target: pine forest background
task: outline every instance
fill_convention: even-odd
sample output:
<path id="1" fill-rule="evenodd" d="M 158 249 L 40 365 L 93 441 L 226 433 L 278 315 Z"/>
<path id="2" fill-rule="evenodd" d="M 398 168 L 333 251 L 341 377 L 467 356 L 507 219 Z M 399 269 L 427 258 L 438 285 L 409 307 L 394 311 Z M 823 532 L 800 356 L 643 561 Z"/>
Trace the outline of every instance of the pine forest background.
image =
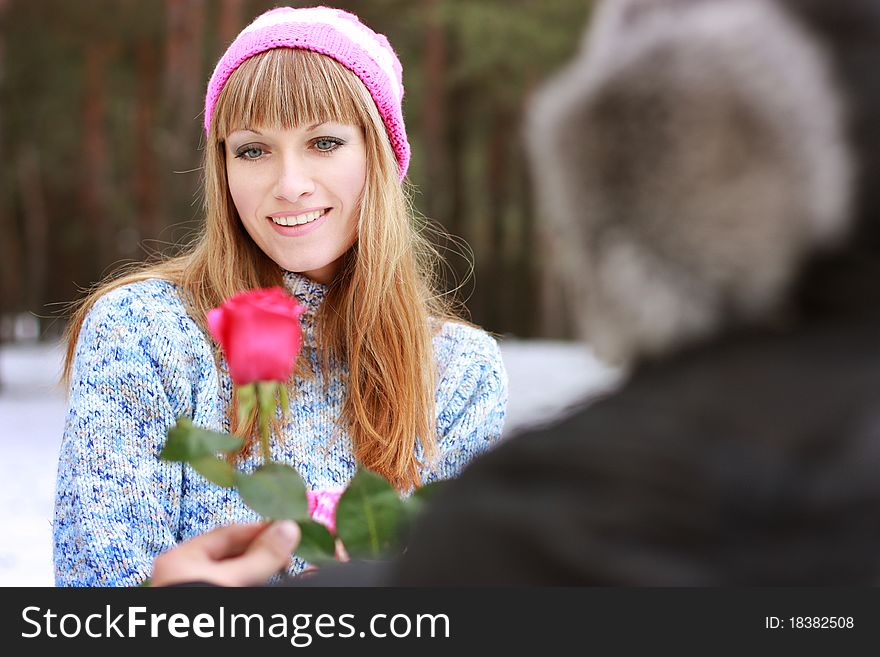
<path id="1" fill-rule="evenodd" d="M 173 252 L 173 246 L 186 240 L 199 225 L 203 98 L 208 77 L 223 49 L 255 15 L 280 3 L 261 0 L 0 0 L 0 317 L 37 316 L 41 337 L 56 337 L 64 329 L 65 307 L 86 288 L 126 263 Z M 403 62 L 406 92 L 404 110 L 413 152 L 410 179 L 417 187 L 416 209 L 468 243 L 473 252 L 475 273 L 460 291 L 474 321 L 492 331 L 522 337 L 569 338 L 569 322 L 546 263 L 552 260 L 541 238 L 541 218 L 534 213 L 521 136 L 522 109 L 540 83 L 575 51 L 590 11 L 588 0 L 366 0 L 326 3 L 355 12 L 372 28 L 387 35 Z M 452 281 L 465 277 L 466 260 L 448 253 Z"/>

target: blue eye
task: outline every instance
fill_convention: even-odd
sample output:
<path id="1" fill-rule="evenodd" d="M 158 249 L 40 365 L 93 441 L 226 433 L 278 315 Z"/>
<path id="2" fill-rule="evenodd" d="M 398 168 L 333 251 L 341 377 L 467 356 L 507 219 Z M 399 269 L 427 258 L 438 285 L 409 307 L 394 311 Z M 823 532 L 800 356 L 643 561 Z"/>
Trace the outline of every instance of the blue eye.
<path id="1" fill-rule="evenodd" d="M 315 147 L 319 152 L 328 153 L 333 151 L 345 143 L 341 140 L 334 137 L 322 137 L 314 140 L 313 143 Z"/>
<path id="2" fill-rule="evenodd" d="M 260 147 L 252 145 L 247 145 L 237 149 L 235 157 L 247 160 L 252 160 L 257 159 L 263 155 L 263 149 Z"/>

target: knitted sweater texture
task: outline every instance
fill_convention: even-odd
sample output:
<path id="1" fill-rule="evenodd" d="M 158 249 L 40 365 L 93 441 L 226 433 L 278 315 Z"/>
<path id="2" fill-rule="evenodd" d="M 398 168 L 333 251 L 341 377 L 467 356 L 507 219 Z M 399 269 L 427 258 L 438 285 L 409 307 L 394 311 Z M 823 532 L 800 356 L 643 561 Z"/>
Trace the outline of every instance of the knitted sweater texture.
<path id="1" fill-rule="evenodd" d="M 259 519 L 244 503 L 236 491 L 211 484 L 188 466 L 158 459 L 168 429 L 181 416 L 191 418 L 197 426 L 219 431 L 230 431 L 226 411 L 233 391 L 225 360 L 216 368 L 211 342 L 187 312 L 174 284 L 157 278 L 120 287 L 101 297 L 87 316 L 77 342 L 67 416 L 58 469 L 54 527 L 55 583 L 60 586 L 136 586 L 149 576 L 155 556 L 178 543 L 220 525 Z M 480 330 L 448 321 L 433 339 L 438 368 L 436 399 L 438 458 L 421 470 L 423 483 L 456 476 L 468 462 L 500 439 L 507 401 L 507 377 L 496 341 Z M 289 419 L 282 440 L 272 440 L 272 459 L 295 466 L 305 481 L 311 497 L 333 496 L 344 488 L 357 469 L 349 437 L 336 428 L 346 394 L 344 363 L 332 362 L 328 376 L 322 373 L 316 348 L 314 320 L 327 288 L 299 274 L 285 273 L 285 286 L 308 308 L 303 316 L 303 346 L 315 377 L 296 378 L 291 390 Z M 257 449 L 237 466 L 248 472 L 257 467 L 261 460 Z M 306 564 L 294 558 L 289 572 L 298 573 Z"/>

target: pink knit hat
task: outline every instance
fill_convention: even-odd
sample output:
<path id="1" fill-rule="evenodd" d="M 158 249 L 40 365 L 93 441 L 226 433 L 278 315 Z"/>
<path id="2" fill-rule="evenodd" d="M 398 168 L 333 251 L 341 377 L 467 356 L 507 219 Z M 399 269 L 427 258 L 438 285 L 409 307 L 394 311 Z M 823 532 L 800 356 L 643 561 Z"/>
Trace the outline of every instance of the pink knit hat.
<path id="1" fill-rule="evenodd" d="M 268 50 L 281 47 L 306 49 L 326 55 L 336 60 L 356 74 L 369 91 L 382 118 L 399 165 L 401 179 L 405 177 L 410 157 L 410 147 L 406 135 L 402 112 L 403 85 L 401 64 L 386 37 L 376 33 L 360 22 L 356 16 L 345 11 L 326 7 L 300 8 L 281 7 L 267 11 L 242 30 L 219 60 L 209 82 L 206 96 L 204 127 L 208 133 L 217 100 L 227 80 L 234 70 L 250 57 Z"/>

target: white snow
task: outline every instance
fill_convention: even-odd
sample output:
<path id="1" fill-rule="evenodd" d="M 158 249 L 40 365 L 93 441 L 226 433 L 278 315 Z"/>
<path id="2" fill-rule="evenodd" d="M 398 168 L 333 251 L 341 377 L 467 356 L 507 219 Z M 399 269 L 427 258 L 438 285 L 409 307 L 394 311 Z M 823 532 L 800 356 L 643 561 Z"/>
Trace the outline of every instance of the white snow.
<path id="1" fill-rule="evenodd" d="M 65 413 L 64 393 L 57 384 L 62 354 L 58 345 L 18 344 L 0 349 L 0 501 L 0 525 L 3 529 L 0 545 L 0 586 L 53 586 L 51 526 L 54 500 L 55 472 Z"/>
<path id="2" fill-rule="evenodd" d="M 62 348 L 58 345 L 19 343 L 0 347 L 0 525 L 3 529 L 0 545 L 0 586 L 53 586 L 51 529 L 57 456 L 65 418 L 65 397 L 57 382 L 61 366 Z M 578 400 L 601 393 L 614 387 L 620 380 L 618 373 L 604 366 L 582 345 L 563 342 L 506 339 L 500 343 L 509 378 L 510 399 L 505 433 L 544 422 Z"/>

